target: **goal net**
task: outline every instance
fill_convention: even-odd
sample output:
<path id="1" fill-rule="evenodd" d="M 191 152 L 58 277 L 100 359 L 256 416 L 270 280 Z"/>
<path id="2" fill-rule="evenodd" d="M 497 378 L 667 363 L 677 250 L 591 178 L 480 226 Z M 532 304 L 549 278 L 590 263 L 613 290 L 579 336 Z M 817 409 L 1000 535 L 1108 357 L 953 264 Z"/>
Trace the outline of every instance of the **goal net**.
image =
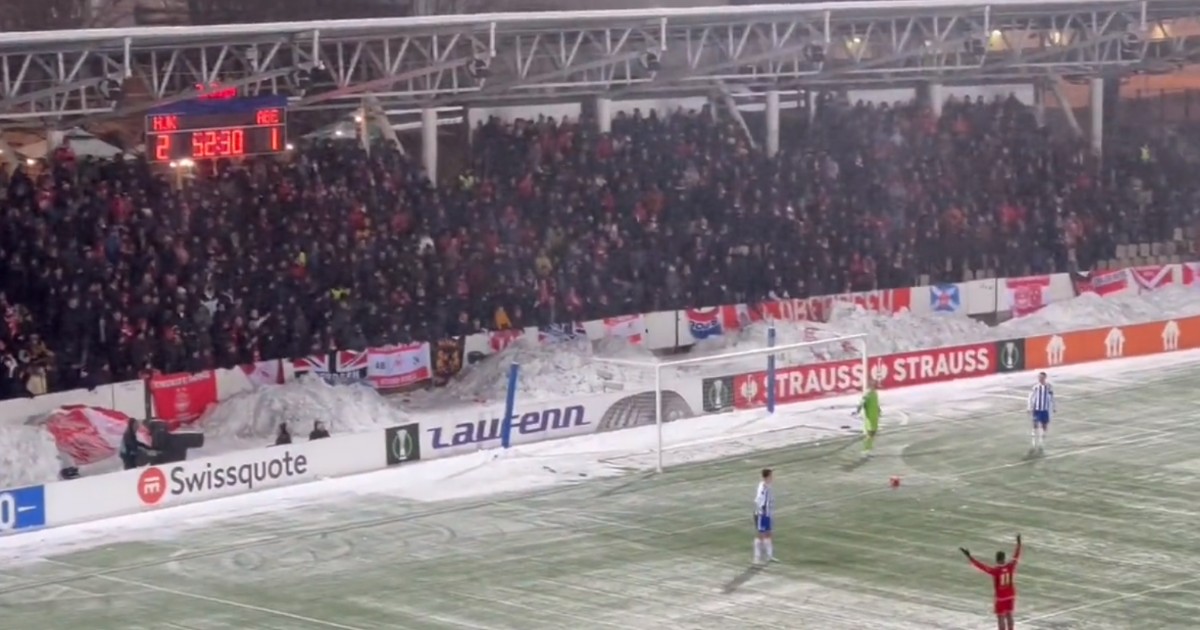
<path id="1" fill-rule="evenodd" d="M 664 454 L 709 441 L 728 440 L 728 430 L 716 436 L 712 426 L 682 424 L 674 427 L 674 421 L 696 416 L 739 413 L 734 428 L 774 414 L 781 405 L 863 392 L 869 381 L 868 353 L 865 334 L 845 335 L 826 334 L 813 337 L 811 331 L 801 340 L 780 339 L 774 327 L 764 327 L 758 340 L 744 335 L 737 342 L 716 348 L 696 349 L 686 358 L 657 361 L 595 357 L 623 378 L 643 382 L 653 387 L 636 401 L 636 417 L 652 419 L 657 428 L 657 436 L 653 451 L 654 467 L 661 472 L 664 466 Z M 685 463 L 689 458 L 682 455 L 666 460 L 668 464 Z"/>

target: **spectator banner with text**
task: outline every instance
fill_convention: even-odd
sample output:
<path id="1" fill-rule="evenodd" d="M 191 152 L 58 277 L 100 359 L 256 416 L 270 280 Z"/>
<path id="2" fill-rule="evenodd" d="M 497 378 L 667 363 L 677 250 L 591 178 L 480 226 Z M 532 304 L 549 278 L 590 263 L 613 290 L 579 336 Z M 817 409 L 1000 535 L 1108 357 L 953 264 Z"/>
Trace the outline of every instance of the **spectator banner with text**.
<path id="1" fill-rule="evenodd" d="M 195 374 L 154 375 L 148 380 L 154 409 L 154 417 L 163 420 L 173 429 L 185 424 L 189 424 L 200 418 L 207 409 L 219 401 L 216 374 L 209 370 Z"/>
<path id="2" fill-rule="evenodd" d="M 370 350 L 369 355 L 368 380 L 377 389 L 395 389 L 408 387 L 433 378 L 430 343 L 418 343 Z"/>

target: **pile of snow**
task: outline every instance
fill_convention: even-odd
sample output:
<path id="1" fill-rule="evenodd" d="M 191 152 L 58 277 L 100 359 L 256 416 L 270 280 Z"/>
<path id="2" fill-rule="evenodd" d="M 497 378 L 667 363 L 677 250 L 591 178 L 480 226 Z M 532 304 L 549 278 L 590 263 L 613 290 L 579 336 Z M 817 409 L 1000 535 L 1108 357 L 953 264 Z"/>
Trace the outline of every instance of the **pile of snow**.
<path id="1" fill-rule="evenodd" d="M 388 400 L 366 385 L 332 386 L 313 378 L 246 391 L 222 402 L 200 420 L 207 444 L 193 455 L 198 457 L 271 444 L 281 421 L 287 423 L 295 438 L 304 440 L 316 421 L 323 421 L 332 434 L 373 430 L 414 421 L 405 408 L 416 410 L 449 405 L 492 403 L 504 400 L 510 363 L 519 363 L 518 396 L 523 400 L 545 400 L 653 386 L 653 369 L 603 362 L 602 357 L 651 364 L 658 360 L 650 351 L 614 338 L 593 345 L 585 340 L 543 345 L 533 338 L 522 338 L 499 353 L 464 369 L 448 387 Z M 964 316 L 903 313 L 883 316 L 848 304 L 838 309 L 828 323 L 784 322 L 776 323 L 776 345 L 865 332 L 869 354 L 878 355 L 1081 329 L 1099 325 L 1126 324 L 1200 315 L 1200 293 L 1173 285 L 1148 294 L 1103 298 L 1090 294 L 1048 306 L 1036 313 L 992 328 Z M 0 488 L 54 480 L 61 467 L 59 453 L 52 436 L 41 426 L 0 423 Z M 736 333 L 703 340 L 687 355 L 687 359 L 767 347 L 767 324 L 758 323 Z M 859 356 L 856 344 L 832 343 L 790 351 L 782 358 L 784 365 L 844 359 Z M 680 368 L 669 377 L 690 377 L 700 373 L 760 369 L 762 358 L 718 361 Z"/>
<path id="2" fill-rule="evenodd" d="M 408 396 L 406 402 L 422 406 L 467 402 L 494 402 L 503 400 L 506 394 L 510 366 L 515 360 L 519 365 L 517 388 L 518 396 L 527 399 L 567 398 L 575 395 L 622 390 L 629 386 L 652 384 L 653 374 L 651 370 L 615 365 L 596 360 L 600 357 L 650 363 L 658 360 L 650 351 L 617 339 L 605 339 L 593 346 L 587 339 L 550 344 L 540 344 L 536 338 L 526 336 L 516 340 L 510 346 L 474 365 L 466 367 L 452 382 L 442 389 Z"/>
<path id="3" fill-rule="evenodd" d="M 41 426 L 13 423 L 2 423 L 0 427 L 0 488 L 11 488 L 39 484 L 56 479 L 62 467 L 58 448 L 51 433 Z"/>
<path id="4" fill-rule="evenodd" d="M 1054 333 L 1103 325 L 1120 325 L 1200 315 L 1200 293 L 1193 288 L 1171 285 L 1146 294 L 1103 297 L 1090 293 L 1065 301 L 1051 304 L 1031 315 L 1003 323 L 998 329 L 1006 336 L 1025 336 Z"/>
<path id="5" fill-rule="evenodd" d="M 243 448 L 267 445 L 273 443 L 279 424 L 286 423 L 295 439 L 305 439 L 317 421 L 323 422 L 331 434 L 362 432 L 411 422 L 409 415 L 384 398 L 373 388 L 363 385 L 330 385 L 317 378 L 305 378 L 288 383 L 267 386 L 237 394 L 220 403 L 201 418 L 198 424 L 205 434 L 206 444 L 200 453 L 207 455 Z"/>

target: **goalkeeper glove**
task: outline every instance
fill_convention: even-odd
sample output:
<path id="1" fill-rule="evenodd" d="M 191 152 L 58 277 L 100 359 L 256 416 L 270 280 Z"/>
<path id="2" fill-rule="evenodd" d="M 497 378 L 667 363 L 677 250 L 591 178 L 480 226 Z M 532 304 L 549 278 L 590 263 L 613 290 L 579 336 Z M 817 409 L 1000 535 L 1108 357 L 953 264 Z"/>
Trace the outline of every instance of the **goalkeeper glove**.
<path id="1" fill-rule="evenodd" d="M 965 556 L 970 559 L 971 555 L 968 549 L 960 546 L 959 551 Z"/>

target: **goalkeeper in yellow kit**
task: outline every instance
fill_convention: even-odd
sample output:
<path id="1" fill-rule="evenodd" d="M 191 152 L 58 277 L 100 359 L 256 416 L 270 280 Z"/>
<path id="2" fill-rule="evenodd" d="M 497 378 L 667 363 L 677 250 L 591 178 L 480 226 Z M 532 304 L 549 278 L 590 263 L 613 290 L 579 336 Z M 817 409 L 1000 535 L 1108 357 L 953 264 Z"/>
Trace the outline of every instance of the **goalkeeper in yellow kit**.
<path id="1" fill-rule="evenodd" d="M 878 385 L 877 381 L 869 381 L 867 392 L 863 396 L 861 402 L 855 412 L 856 416 L 861 415 L 863 422 L 863 429 L 864 437 L 862 454 L 863 458 L 871 458 L 875 437 L 878 431 L 881 411 L 877 389 Z"/>

